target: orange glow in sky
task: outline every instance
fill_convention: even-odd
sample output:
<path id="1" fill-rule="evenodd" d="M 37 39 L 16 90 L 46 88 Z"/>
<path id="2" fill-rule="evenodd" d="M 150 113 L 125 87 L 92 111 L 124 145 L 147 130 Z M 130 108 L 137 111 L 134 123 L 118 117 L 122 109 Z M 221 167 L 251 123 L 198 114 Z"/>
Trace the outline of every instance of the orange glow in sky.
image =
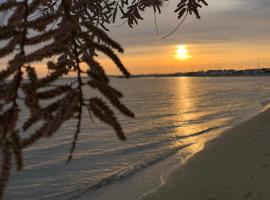
<path id="1" fill-rule="evenodd" d="M 155 73 L 159 74 L 164 73 L 186 72 L 215 69 L 239 69 L 258 68 L 258 58 L 261 63 L 261 67 L 270 67 L 270 42 L 264 44 L 262 43 L 252 44 L 241 42 L 227 42 L 225 43 L 212 43 L 200 44 L 192 43 L 184 45 L 159 45 L 146 47 L 141 45 L 127 48 L 124 54 L 119 54 L 119 56 L 126 67 L 133 74 L 150 74 Z M 108 74 L 120 74 L 114 64 L 108 59 L 102 56 L 97 59 L 104 67 Z"/>
<path id="2" fill-rule="evenodd" d="M 157 16 L 157 23 L 159 34 L 156 34 L 156 29 L 152 12 L 145 11 L 143 20 L 136 26 L 132 29 L 126 24 L 119 26 L 111 26 L 108 35 L 125 49 L 124 54 L 114 51 L 131 74 L 155 74 L 197 71 L 215 69 L 252 69 L 260 67 L 265 68 L 270 68 L 270 38 L 269 36 L 270 28 L 269 24 L 270 12 L 269 0 L 257 0 L 251 1 L 241 0 L 237 1 L 233 0 L 219 1 L 213 0 L 209 0 L 209 6 L 200 10 L 202 19 L 198 20 L 193 16 L 188 17 L 182 26 L 169 37 L 163 38 L 171 32 L 180 21 L 173 12 L 179 1 L 171 1 L 161 14 Z M 97 52 L 98 57 L 94 59 L 104 67 L 107 74 L 116 75 L 122 74 L 111 60 L 101 52 Z M 38 73 L 44 76 L 47 75 L 48 71 L 45 66 L 47 60 L 40 63 L 36 64 Z M 9 57 L 0 60 L 0 70 L 6 68 L 9 58 Z M 122 24 L 121 19 L 118 23 Z"/>
<path id="3" fill-rule="evenodd" d="M 252 69 L 260 67 L 270 68 L 270 45 L 269 30 L 270 6 L 266 3 L 268 0 L 247 1 L 243 0 L 238 1 L 232 0 L 221 1 L 209 0 L 209 6 L 200 10 L 202 19 L 198 20 L 192 17 L 188 17 L 181 27 L 169 37 L 163 38 L 180 23 L 176 16 L 171 12 L 177 4 L 177 1 L 172 1 L 157 20 L 157 24 L 159 29 L 159 34 L 157 35 L 153 20 L 152 13 L 146 14 L 145 19 L 132 29 L 125 26 L 118 27 L 111 30 L 111 37 L 122 44 L 125 50 L 123 55 L 119 54 L 120 58 L 131 73 L 136 74 L 170 73 L 218 69 Z M 120 74 L 111 61 L 106 61 L 103 57 L 98 61 L 102 62 L 108 74 Z M 261 9 L 251 9 L 256 7 Z"/>

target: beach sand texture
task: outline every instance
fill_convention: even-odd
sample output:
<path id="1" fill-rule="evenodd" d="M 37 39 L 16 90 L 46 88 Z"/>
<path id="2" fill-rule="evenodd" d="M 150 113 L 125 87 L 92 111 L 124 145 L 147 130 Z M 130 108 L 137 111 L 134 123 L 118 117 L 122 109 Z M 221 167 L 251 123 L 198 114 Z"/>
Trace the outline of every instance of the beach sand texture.
<path id="1" fill-rule="evenodd" d="M 143 200 L 270 200 L 270 109 L 241 124 L 227 131 L 220 137 L 208 143 L 205 149 L 189 160 L 186 165 L 174 172 L 166 184 L 154 192 L 143 198 Z"/>

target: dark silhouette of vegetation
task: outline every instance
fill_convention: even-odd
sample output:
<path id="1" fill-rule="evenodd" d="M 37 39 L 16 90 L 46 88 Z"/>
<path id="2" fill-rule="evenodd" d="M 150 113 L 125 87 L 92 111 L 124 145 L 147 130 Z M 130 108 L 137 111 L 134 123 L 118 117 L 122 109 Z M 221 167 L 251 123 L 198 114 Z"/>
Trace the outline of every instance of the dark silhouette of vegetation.
<path id="1" fill-rule="evenodd" d="M 83 87 L 88 87 L 97 90 L 106 97 L 114 107 L 118 109 L 124 116 L 134 117 L 134 115 L 120 100 L 123 96 L 121 92 L 110 86 L 110 82 L 103 68 L 97 60 L 99 52 L 104 54 L 111 59 L 126 78 L 131 76 L 116 53 L 123 53 L 123 48 L 107 34 L 109 24 L 114 23 L 120 16 L 131 28 L 140 20 L 144 20 L 141 14 L 147 8 L 152 8 L 155 13 L 160 13 L 162 5 L 165 0 L 79 0 L 8 0 L 0 2 L 0 14 L 4 14 L 0 28 L 0 58 L 8 57 L 9 61 L 0 73 L 0 174 L 0 199 L 4 199 L 4 193 L 13 163 L 17 170 L 21 170 L 23 166 L 23 155 L 22 150 L 32 145 L 42 138 L 53 136 L 62 124 L 72 118 L 77 119 L 77 125 L 67 162 L 71 160 L 80 131 L 83 107 L 88 109 L 90 115 L 111 126 L 121 140 L 127 139 L 111 107 L 100 98 L 96 97 L 86 98 L 83 93 Z M 189 14 L 195 14 L 196 18 L 200 18 L 198 10 L 201 6 L 208 4 L 203 0 L 179 0 L 176 10 L 179 19 Z M 37 63 L 49 60 L 46 66 L 49 72 L 46 77 L 38 77 L 35 67 Z M 22 104 L 29 109 L 29 118 L 19 127 L 18 121 L 20 117 Z M 71 72 L 75 74 L 76 81 L 70 83 L 54 84 L 58 80 Z M 48 106 L 41 103 L 45 101 L 49 102 Z M 87 66 L 86 70 L 82 66 L 83 64 Z"/>

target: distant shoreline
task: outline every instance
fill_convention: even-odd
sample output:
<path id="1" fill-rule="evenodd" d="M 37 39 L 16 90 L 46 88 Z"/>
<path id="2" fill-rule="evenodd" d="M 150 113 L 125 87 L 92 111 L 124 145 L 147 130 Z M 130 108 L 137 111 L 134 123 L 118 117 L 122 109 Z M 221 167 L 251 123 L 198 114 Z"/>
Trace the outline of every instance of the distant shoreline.
<path id="1" fill-rule="evenodd" d="M 263 68 L 259 69 L 255 69 L 237 70 L 210 70 L 206 71 L 188 72 L 184 73 L 178 72 L 180 73 L 164 74 L 143 74 L 131 75 L 130 78 L 145 78 L 150 77 L 154 78 L 171 77 L 261 77 L 270 76 L 270 68 Z M 117 78 L 124 78 L 124 76 L 120 75 L 110 75 L 110 77 Z"/>

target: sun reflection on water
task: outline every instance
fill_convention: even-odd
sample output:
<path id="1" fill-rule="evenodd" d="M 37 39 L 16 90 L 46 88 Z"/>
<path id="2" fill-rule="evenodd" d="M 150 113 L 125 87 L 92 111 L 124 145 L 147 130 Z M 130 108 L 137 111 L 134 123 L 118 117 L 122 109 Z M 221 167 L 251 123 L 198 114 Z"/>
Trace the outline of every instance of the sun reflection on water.
<path id="1" fill-rule="evenodd" d="M 205 148 L 205 143 L 210 140 L 216 137 L 220 133 L 222 129 L 219 128 L 211 130 L 211 134 L 207 131 L 203 131 L 213 127 L 219 127 L 220 125 L 225 123 L 226 119 L 214 120 L 215 121 L 207 120 L 207 116 L 213 114 L 213 115 L 220 112 L 220 110 L 212 108 L 213 109 L 204 110 L 202 107 L 202 103 L 207 100 L 202 94 L 198 87 L 199 82 L 194 79 L 187 77 L 182 77 L 177 79 L 175 86 L 175 91 L 176 95 L 175 102 L 175 107 L 178 118 L 176 119 L 178 126 L 176 126 L 174 133 L 175 138 L 178 138 L 173 145 L 177 146 L 181 145 L 192 144 L 192 145 L 184 149 L 182 155 L 182 157 L 184 153 L 184 159 L 187 160 L 192 156 Z M 195 134 L 201 132 L 203 134 Z"/>
<path id="2" fill-rule="evenodd" d="M 179 121 L 184 122 L 188 122 L 192 120 L 197 119 L 198 115 L 197 111 L 196 113 L 191 111 L 197 110 L 197 106 L 199 105 L 198 98 L 193 94 L 196 92 L 196 88 L 194 87 L 194 83 L 191 79 L 187 77 L 183 77 L 178 80 L 176 86 L 176 91 L 178 98 L 177 97 L 176 108 L 178 113 L 179 119 Z M 192 137 L 190 137 L 183 140 L 178 141 L 185 144 L 192 143 L 194 144 L 190 146 L 185 149 L 185 150 L 188 154 L 192 155 L 200 151 L 204 148 L 204 143 L 200 142 L 198 142 L 196 138 Z M 204 128 L 199 124 L 194 125 L 186 125 L 177 127 L 175 132 L 177 136 L 181 136 L 191 134 L 195 132 L 198 132 Z"/>

